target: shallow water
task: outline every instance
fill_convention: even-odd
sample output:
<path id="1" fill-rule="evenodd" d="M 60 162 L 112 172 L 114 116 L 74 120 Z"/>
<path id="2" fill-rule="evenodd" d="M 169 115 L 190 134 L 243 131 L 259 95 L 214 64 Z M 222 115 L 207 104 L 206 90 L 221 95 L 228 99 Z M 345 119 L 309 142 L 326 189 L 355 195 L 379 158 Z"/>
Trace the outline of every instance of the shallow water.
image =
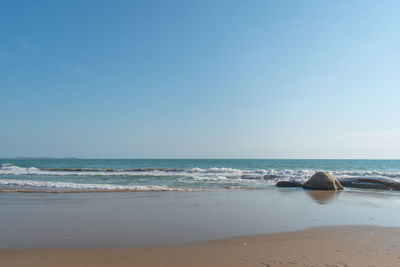
<path id="1" fill-rule="evenodd" d="M 297 230 L 315 226 L 340 225 L 365 225 L 400 226 L 400 214 L 398 210 L 400 203 L 400 197 L 395 195 L 366 192 L 331 192 L 311 191 L 294 188 L 277 189 L 193 192 L 142 192 L 58 194 L 28 193 L 0 193 L 0 248 L 67 247 L 126 247 L 191 242 L 245 235 L 258 234 Z"/>

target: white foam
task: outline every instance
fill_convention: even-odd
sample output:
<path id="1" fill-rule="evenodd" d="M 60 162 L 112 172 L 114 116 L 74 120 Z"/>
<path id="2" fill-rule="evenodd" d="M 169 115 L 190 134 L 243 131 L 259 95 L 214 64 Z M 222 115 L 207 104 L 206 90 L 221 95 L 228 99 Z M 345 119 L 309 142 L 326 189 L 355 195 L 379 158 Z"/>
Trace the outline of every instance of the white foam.
<path id="1" fill-rule="evenodd" d="M 171 188 L 167 186 L 163 185 L 138 185 L 126 186 L 122 185 L 102 184 L 89 184 L 66 182 L 42 181 L 27 180 L 7 179 L 0 179 L 0 185 L 14 186 L 35 187 L 43 188 L 48 189 L 58 189 L 93 190 L 120 190 L 143 191 L 184 191 L 195 190 L 193 189 L 175 188 Z"/>
<path id="2" fill-rule="evenodd" d="M 3 164 L 1 169 L 0 170 L 0 174 L 13 174 L 17 175 L 24 174 L 29 174 L 31 173 L 41 171 L 37 168 L 33 167 L 26 168 L 13 165 L 9 164 Z"/>
<path id="3" fill-rule="evenodd" d="M 87 170 L 83 171 L 65 170 L 45 170 L 34 167 L 21 167 L 8 164 L 3 164 L 0 170 L 0 175 L 39 175 L 62 176 L 183 176 L 196 177 L 197 175 L 219 177 L 239 177 L 244 174 L 263 174 L 267 172 L 264 170 L 244 170 L 228 168 L 214 168 L 206 169 L 196 168 L 185 170 L 178 170 L 174 171 L 168 170 L 164 170 L 134 171 L 117 170 L 113 171 L 99 170 L 93 171 Z"/>
<path id="4" fill-rule="evenodd" d="M 238 174 L 243 173 L 243 170 L 230 168 L 214 168 L 204 169 L 198 168 L 194 168 L 190 170 L 194 171 L 192 172 L 209 173 L 234 173 Z"/>
<path id="5" fill-rule="evenodd" d="M 193 182 L 216 183 L 258 183 L 273 184 L 280 180 L 285 180 L 292 179 L 300 181 L 304 181 L 317 171 L 312 169 L 298 170 L 285 169 L 285 170 L 264 169 L 250 170 L 245 170 L 230 168 L 214 168 L 204 169 L 200 168 L 184 169 L 162 169 L 120 170 L 107 171 L 105 170 L 88 170 L 80 171 L 71 169 L 66 171 L 64 170 L 45 170 L 34 167 L 21 167 L 9 164 L 3 164 L 0 170 L 0 179 L 2 175 L 17 176 L 31 175 L 40 176 L 123 176 L 134 176 L 141 177 L 152 176 L 177 177 L 182 182 L 189 183 Z M 400 172 L 359 171 L 331 171 L 339 179 L 347 178 L 366 177 L 400 179 Z"/>

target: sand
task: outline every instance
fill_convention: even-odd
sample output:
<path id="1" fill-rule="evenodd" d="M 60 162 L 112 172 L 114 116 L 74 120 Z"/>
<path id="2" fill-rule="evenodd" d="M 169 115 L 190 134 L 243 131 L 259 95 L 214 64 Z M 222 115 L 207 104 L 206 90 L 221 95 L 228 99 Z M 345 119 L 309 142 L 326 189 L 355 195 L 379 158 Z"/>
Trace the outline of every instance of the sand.
<path id="1" fill-rule="evenodd" d="M 400 228 L 396 228 L 369 226 L 336 226 L 334 227 L 320 227 L 299 231 L 262 235 L 255 235 L 179 245 L 175 245 L 129 248 L 71 249 L 34 249 L 0 250 L 0 266 L 155 266 L 400 266 Z"/>
<path id="2" fill-rule="evenodd" d="M 0 249 L 65 248 L 103 248 L 161 246 L 167 245 L 199 242 L 233 237 L 294 231 L 321 226 L 348 225 L 364 225 L 396 227 L 400 226 L 400 214 L 398 210 L 400 199 L 397 195 L 344 192 L 332 195 L 327 192 L 283 189 L 279 190 L 256 190 L 209 192 L 147 192 L 66 194 L 4 193 L 0 194 L 0 214 L 5 215 L 0 218 Z"/>
<path id="3" fill-rule="evenodd" d="M 218 191 L 214 192 L 138 192 L 116 193 L 51 194 L 35 193 L 0 193 L 0 200 L 0 235 L 0 267 L 7 266 L 400 266 L 400 214 L 398 210 L 400 199 L 398 195 L 369 192 L 345 191 L 338 193 L 315 191 L 280 189 L 274 190 Z"/>

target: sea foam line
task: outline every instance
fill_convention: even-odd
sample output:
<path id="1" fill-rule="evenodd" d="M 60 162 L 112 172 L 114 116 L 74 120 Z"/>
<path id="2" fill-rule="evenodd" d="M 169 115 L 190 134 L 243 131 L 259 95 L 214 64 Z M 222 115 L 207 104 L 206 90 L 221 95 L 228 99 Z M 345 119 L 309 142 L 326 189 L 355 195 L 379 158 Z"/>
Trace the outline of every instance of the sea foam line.
<path id="1" fill-rule="evenodd" d="M 0 179 L 0 185 L 13 186 L 17 186 L 39 188 L 44 188 L 48 189 L 50 188 L 57 189 L 80 190 L 91 190 L 114 191 L 171 191 L 200 191 L 203 189 L 187 188 L 171 188 L 165 185 L 135 185 L 127 186 L 123 185 L 101 184 L 89 184 L 66 182 L 40 181 L 26 180 Z"/>

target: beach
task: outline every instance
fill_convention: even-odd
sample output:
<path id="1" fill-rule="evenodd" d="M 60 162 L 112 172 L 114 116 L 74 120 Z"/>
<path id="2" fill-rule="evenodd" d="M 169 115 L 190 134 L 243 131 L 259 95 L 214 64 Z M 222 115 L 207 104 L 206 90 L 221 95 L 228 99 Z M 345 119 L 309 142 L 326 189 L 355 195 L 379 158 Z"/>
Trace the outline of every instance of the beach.
<path id="1" fill-rule="evenodd" d="M 0 172 L 0 266 L 285 266 L 395 266 L 399 263 L 400 217 L 398 210 L 400 203 L 400 194 L 396 191 L 349 188 L 339 191 L 308 190 L 301 188 L 279 188 L 274 185 L 278 181 L 292 179 L 302 182 L 318 169 L 327 168 L 340 179 L 352 179 L 357 178 L 398 180 L 399 173 L 397 161 L 325 161 L 305 160 L 301 161 L 279 160 L 266 161 L 245 160 L 38 160 L 25 159 L 21 160 L 3 160 Z"/>
<path id="2" fill-rule="evenodd" d="M 250 236 L 179 245 L 137 248 L 81 249 L 40 249 L 10 250 L 0 251 L 0 258 L 3 266 L 157 266 L 309 266 L 398 266 L 400 262 L 400 229 L 368 226 L 348 226 L 346 227 L 325 227 L 293 232 L 265 235 Z"/>
<path id="3" fill-rule="evenodd" d="M 381 266 L 394 266 L 398 263 L 400 232 L 400 216 L 397 211 L 400 200 L 398 195 L 373 191 L 367 192 L 350 191 L 336 192 L 286 188 L 281 189 L 191 192 L 130 192 L 106 193 L 0 193 L 0 213 L 5 214 L 0 221 L 0 260 L 3 266 L 252 266 Z"/>

